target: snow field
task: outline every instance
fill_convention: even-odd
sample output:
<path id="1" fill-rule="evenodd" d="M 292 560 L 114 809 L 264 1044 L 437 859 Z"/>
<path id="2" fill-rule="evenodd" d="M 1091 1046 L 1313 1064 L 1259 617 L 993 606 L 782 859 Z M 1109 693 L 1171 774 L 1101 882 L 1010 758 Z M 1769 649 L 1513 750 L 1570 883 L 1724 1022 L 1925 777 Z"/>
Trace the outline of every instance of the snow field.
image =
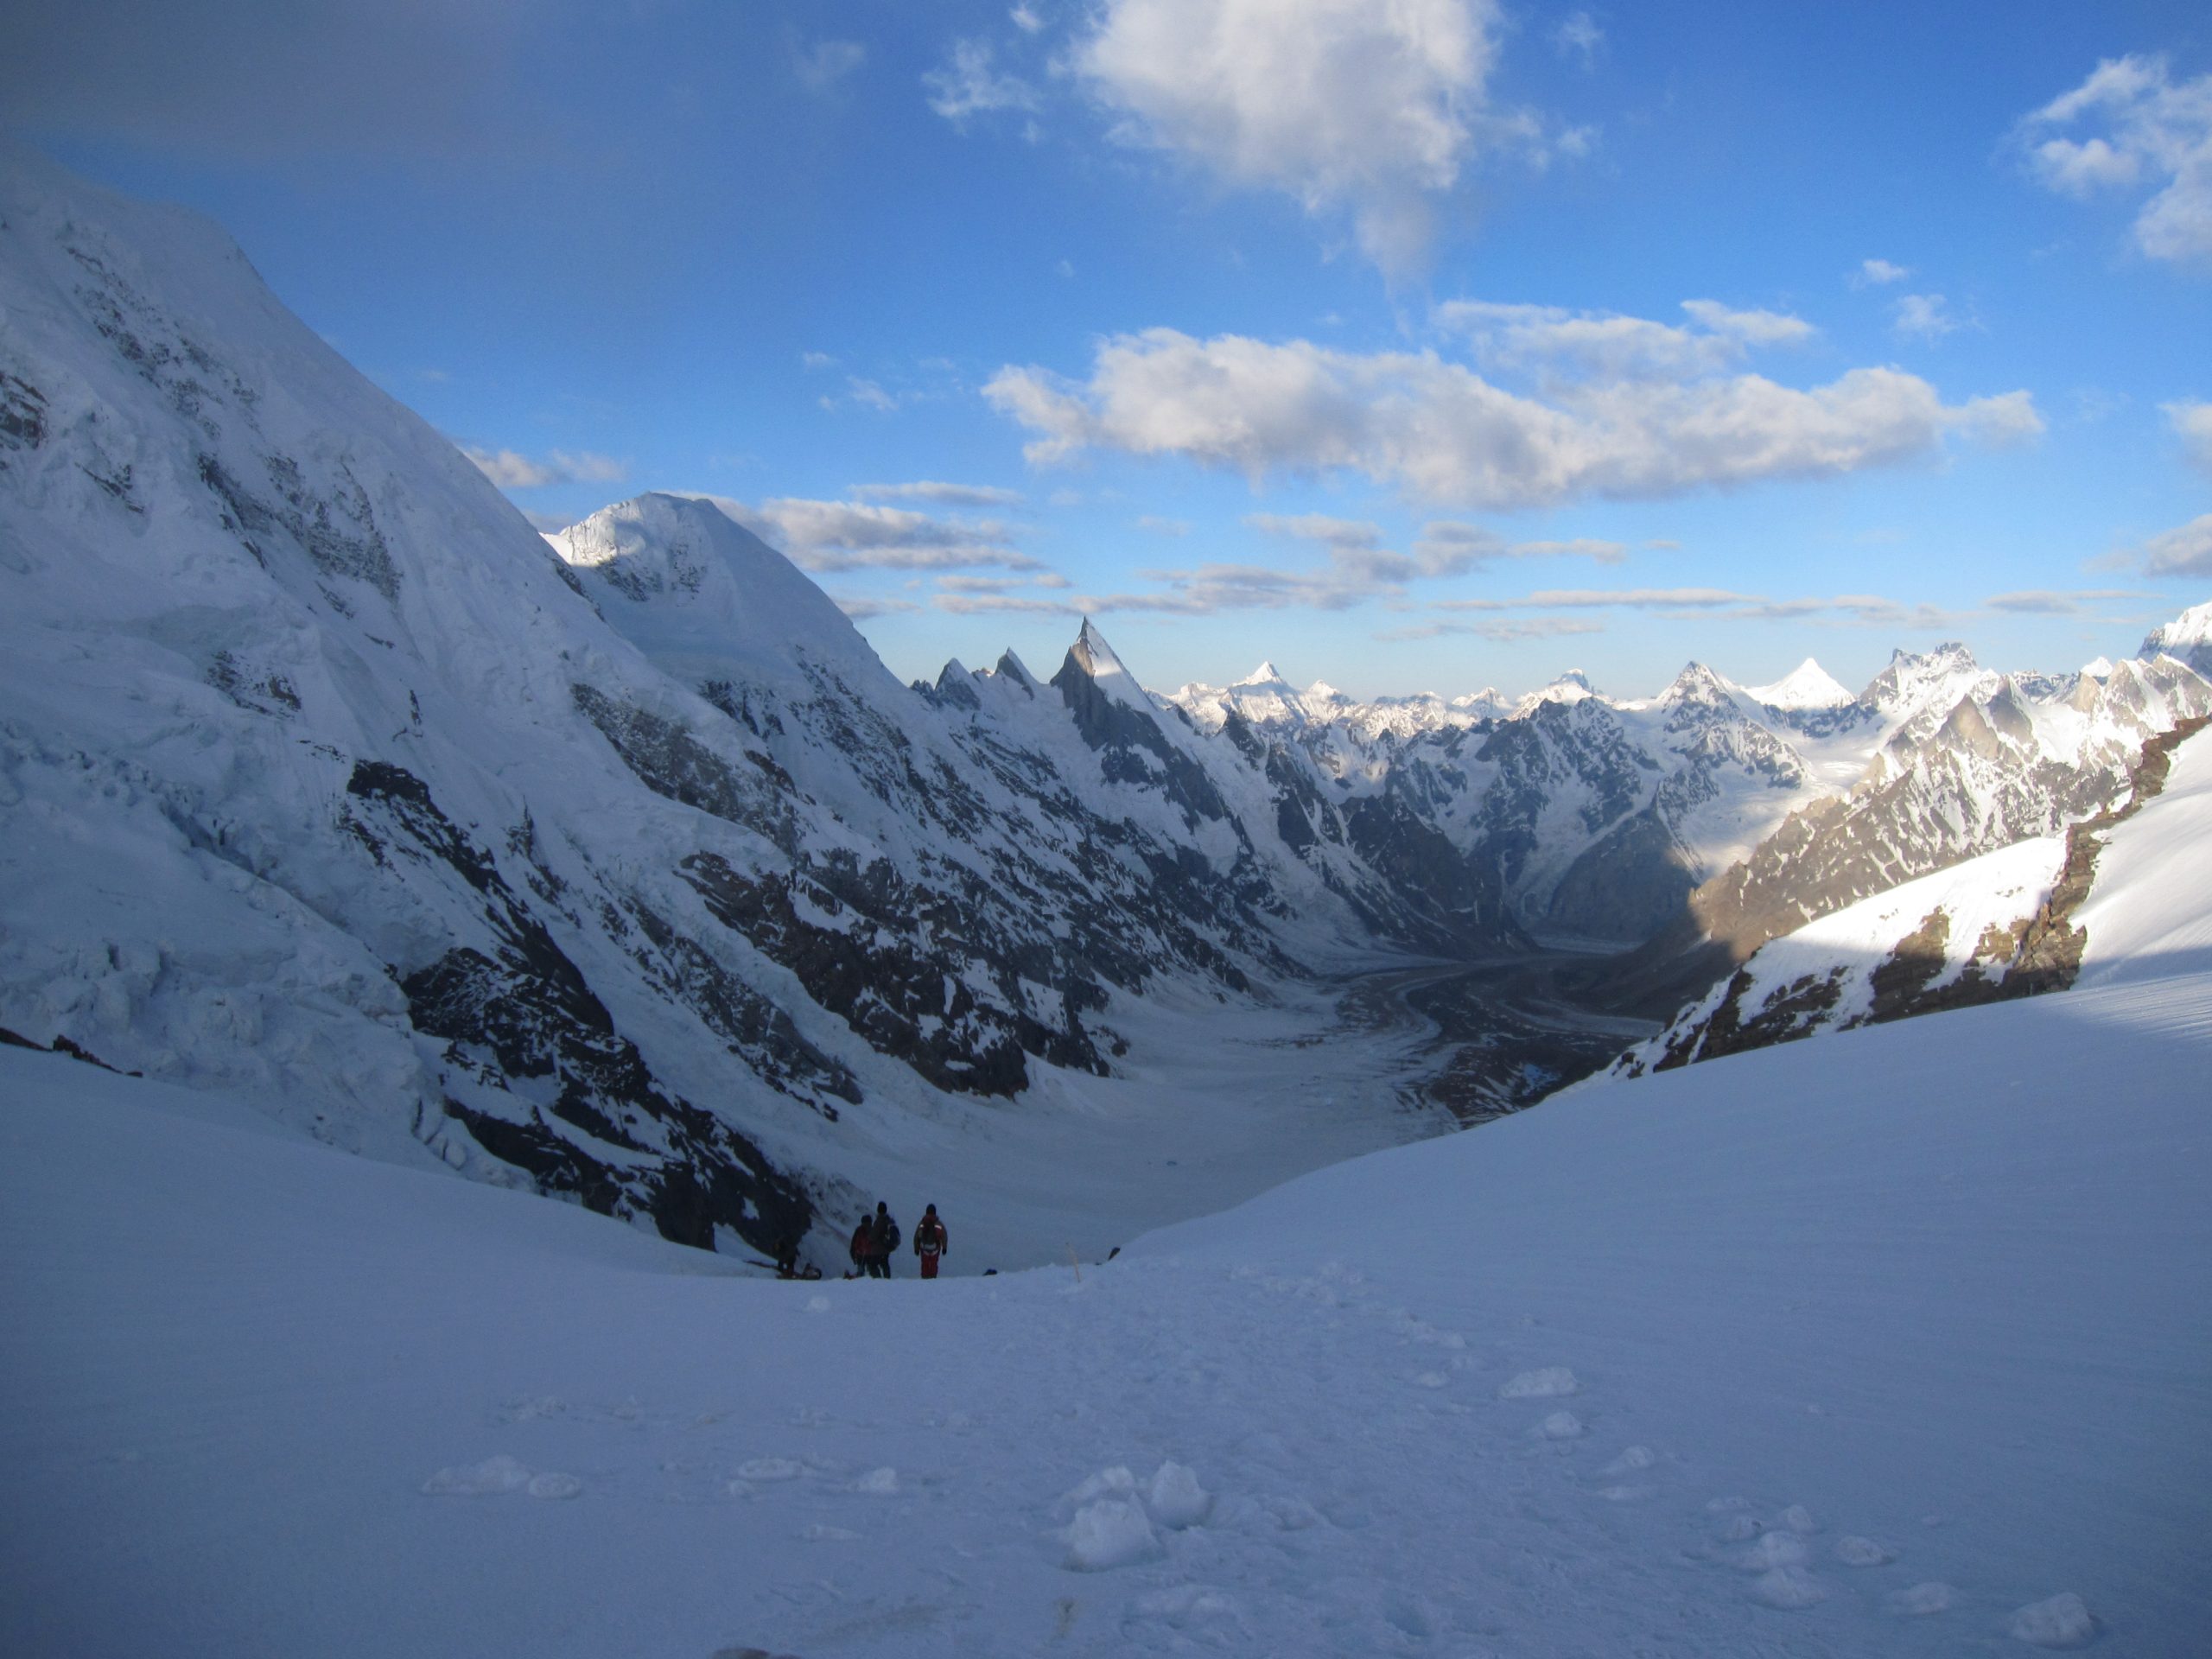
<path id="1" fill-rule="evenodd" d="M 0 1376 L 0 1437 L 13 1477 L 0 1646 L 19 1652 L 698 1654 L 753 1648 L 798 1655 L 1336 1654 L 1944 1654 L 2083 1639 L 2116 1655 L 2186 1656 L 2212 1620 L 2196 1547 L 2212 1463 L 2203 1428 L 2206 1141 L 2196 1083 L 2212 1051 L 2202 977 L 1971 1010 L 1585 1092 L 1466 1135 L 1363 1159 L 1134 1244 L 1115 1264 L 923 1284 L 767 1284 L 577 1211 L 211 1124 L 217 1105 L 46 1057 L 0 1052 L 0 1246 L 18 1266 L 0 1308 L 29 1359 Z"/>

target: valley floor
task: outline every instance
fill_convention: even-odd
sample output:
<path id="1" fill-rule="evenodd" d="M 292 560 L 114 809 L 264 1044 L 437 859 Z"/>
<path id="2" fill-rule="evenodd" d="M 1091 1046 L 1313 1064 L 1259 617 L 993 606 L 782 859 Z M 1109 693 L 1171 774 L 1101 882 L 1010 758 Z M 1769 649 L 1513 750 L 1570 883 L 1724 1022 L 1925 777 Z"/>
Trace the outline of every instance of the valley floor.
<path id="1" fill-rule="evenodd" d="M 2007 1653 L 2076 1640 L 2146 1659 L 2203 1653 L 2212 1628 L 2202 1546 L 2212 1483 L 2212 1153 L 2201 1083 L 2212 1058 L 2212 979 L 2197 973 L 1908 1022 L 1567 1094 L 1481 1130 L 1361 1159 L 1135 1243 L 1114 1262 L 931 1284 L 766 1283 L 575 1209 L 347 1157 L 260 1128 L 222 1103 L 21 1052 L 0 1052 L 0 1234 L 11 1359 L 1 1374 L 0 1649 L 28 1655 L 831 1655 L 1725 1656 Z"/>

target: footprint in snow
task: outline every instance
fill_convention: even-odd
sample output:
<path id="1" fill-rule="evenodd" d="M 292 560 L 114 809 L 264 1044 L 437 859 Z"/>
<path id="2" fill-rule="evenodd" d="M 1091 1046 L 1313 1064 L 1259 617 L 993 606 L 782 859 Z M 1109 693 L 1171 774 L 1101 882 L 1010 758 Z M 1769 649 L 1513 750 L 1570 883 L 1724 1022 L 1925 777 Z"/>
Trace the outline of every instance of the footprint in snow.
<path id="1" fill-rule="evenodd" d="M 1538 1426 L 1536 1433 L 1547 1440 L 1560 1441 L 1580 1438 L 1586 1432 L 1582 1421 L 1570 1411 L 1561 1410 L 1550 1413 Z"/>
<path id="2" fill-rule="evenodd" d="M 1821 1531 L 1821 1525 L 1808 1509 L 1802 1505 L 1791 1505 L 1782 1511 L 1777 1519 L 1777 1526 L 1801 1535 L 1808 1535 Z"/>
<path id="3" fill-rule="evenodd" d="M 1618 1476 L 1651 1468 L 1657 1460 L 1656 1453 L 1649 1447 L 1640 1445 L 1632 1445 L 1625 1449 L 1599 1471 L 1606 1476 Z"/>
<path id="4" fill-rule="evenodd" d="M 884 1466 L 870 1471 L 854 1482 L 851 1489 L 855 1493 L 880 1497 L 896 1496 L 900 1490 L 897 1472 L 894 1467 Z"/>

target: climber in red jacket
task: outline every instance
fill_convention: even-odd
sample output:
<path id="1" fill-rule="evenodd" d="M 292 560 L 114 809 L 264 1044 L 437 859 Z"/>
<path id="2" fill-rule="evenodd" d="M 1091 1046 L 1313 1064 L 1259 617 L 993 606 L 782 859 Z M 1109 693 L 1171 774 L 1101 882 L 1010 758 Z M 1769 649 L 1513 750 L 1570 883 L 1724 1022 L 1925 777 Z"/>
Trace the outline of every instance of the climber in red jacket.
<path id="1" fill-rule="evenodd" d="M 946 1230 L 934 1205 L 930 1204 L 915 1230 L 912 1246 L 920 1260 L 920 1277 L 930 1281 L 937 1277 L 939 1258 L 948 1253 L 949 1243 Z"/>

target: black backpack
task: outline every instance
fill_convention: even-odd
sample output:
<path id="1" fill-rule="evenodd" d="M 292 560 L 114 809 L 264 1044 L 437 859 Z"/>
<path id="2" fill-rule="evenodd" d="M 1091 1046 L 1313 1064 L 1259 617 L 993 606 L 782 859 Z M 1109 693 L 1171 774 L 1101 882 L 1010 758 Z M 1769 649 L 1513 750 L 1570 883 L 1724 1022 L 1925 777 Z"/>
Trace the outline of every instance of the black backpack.
<path id="1" fill-rule="evenodd" d="M 887 1214 L 880 1218 L 877 1233 L 880 1252 L 887 1255 L 897 1250 L 901 1241 L 900 1230 L 896 1220 Z"/>

